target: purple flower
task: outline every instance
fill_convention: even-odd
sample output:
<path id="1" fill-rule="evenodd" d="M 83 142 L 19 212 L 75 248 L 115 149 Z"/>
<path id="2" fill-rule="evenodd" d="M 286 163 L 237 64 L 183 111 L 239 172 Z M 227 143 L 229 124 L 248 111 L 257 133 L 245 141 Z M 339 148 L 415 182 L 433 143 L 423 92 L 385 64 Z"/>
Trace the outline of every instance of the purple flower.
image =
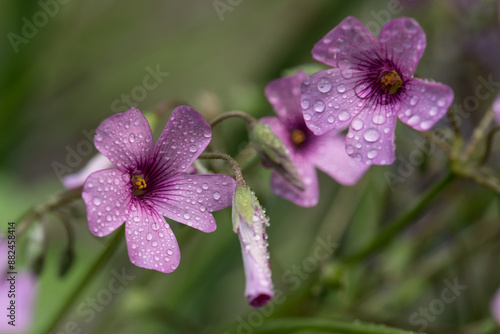
<path id="1" fill-rule="evenodd" d="M 347 17 L 314 46 L 312 53 L 315 59 L 336 68 L 318 72 L 302 83 L 302 98 L 301 102 L 307 126 L 318 136 L 336 128 L 350 124 L 345 144 L 347 154 L 367 164 L 391 164 L 395 159 L 394 131 L 397 117 L 406 124 L 418 130 L 428 130 L 445 114 L 453 99 L 453 92 L 448 86 L 438 83 L 426 81 L 412 77 L 426 46 L 425 34 L 415 20 L 410 18 L 401 18 L 389 21 L 383 27 L 377 40 L 360 21 L 352 17 Z"/>
<path id="2" fill-rule="evenodd" d="M 494 318 L 500 326 L 500 288 L 496 293 L 492 301 L 491 306 L 491 312 Z"/>
<path id="3" fill-rule="evenodd" d="M 237 186 L 234 195 L 232 217 L 234 230 L 238 235 L 241 245 L 246 281 L 245 296 L 249 302 L 254 307 L 261 307 L 268 303 L 274 295 L 273 285 L 271 278 L 271 272 L 269 264 L 269 256 L 267 250 L 267 235 L 265 230 L 269 223 L 264 211 L 253 192 L 245 185 Z"/>
<path id="4" fill-rule="evenodd" d="M 225 208 L 230 205 L 235 186 L 234 180 L 227 175 L 189 175 L 185 172 L 206 147 L 211 139 L 211 129 L 198 112 L 187 106 L 176 107 L 155 147 L 150 126 L 142 113 L 133 108 L 126 112 L 109 117 L 96 129 L 95 147 L 117 167 L 96 172 L 87 177 L 82 196 L 86 205 L 90 231 L 97 236 L 104 236 L 112 232 L 124 222 L 129 256 L 132 263 L 138 266 L 167 273 L 176 269 L 180 260 L 180 253 L 177 242 L 173 233 L 163 216 L 191 226 L 204 232 L 212 232 L 217 228 L 211 212 Z"/>
<path id="5" fill-rule="evenodd" d="M 291 158 L 304 185 L 304 191 L 300 190 L 274 170 L 271 179 L 271 185 L 274 192 L 298 205 L 307 207 L 316 205 L 319 198 L 318 182 L 316 174 L 315 167 L 320 169 L 342 184 L 349 185 L 356 183 L 366 170 L 367 166 L 349 157 L 345 152 L 344 138 L 336 131 L 332 131 L 321 136 L 314 135 L 308 128 L 304 120 L 300 106 L 300 83 L 308 77 L 304 72 L 300 72 L 293 76 L 277 79 L 268 84 L 266 88 L 266 95 L 279 117 L 265 117 L 260 120 L 267 123 L 288 149 Z"/>
<path id="6" fill-rule="evenodd" d="M 33 321 L 33 314 L 37 290 L 35 276 L 28 272 L 23 272 L 19 271 L 15 276 L 15 282 L 16 290 L 15 297 L 9 299 L 8 292 L 12 283 L 9 281 L 10 275 L 5 273 L 9 271 L 7 267 L 8 244 L 5 236 L 0 235 L 0 291 L 2 292 L 0 296 L 0 308 L 4 313 L 3 319 L 0 323 L 0 333 L 27 333 L 31 326 Z M 11 300 L 15 300 L 15 318 L 10 318 L 9 307 L 11 307 Z M 8 323 L 13 321 L 14 326 Z"/>
<path id="7" fill-rule="evenodd" d="M 498 124 L 500 124 L 500 95 L 498 95 L 495 100 L 493 104 L 493 110 L 495 119 Z"/>

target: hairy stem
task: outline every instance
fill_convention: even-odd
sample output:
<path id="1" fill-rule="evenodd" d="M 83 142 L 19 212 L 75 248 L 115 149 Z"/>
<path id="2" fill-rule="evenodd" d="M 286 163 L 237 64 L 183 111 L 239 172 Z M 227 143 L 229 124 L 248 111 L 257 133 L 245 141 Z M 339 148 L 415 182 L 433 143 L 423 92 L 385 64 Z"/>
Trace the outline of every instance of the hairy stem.
<path id="1" fill-rule="evenodd" d="M 240 166 L 238 164 L 235 159 L 234 159 L 230 156 L 228 154 L 222 153 L 208 152 L 210 153 L 204 153 L 199 156 L 198 159 L 216 159 L 223 160 L 229 163 L 231 166 L 234 172 L 236 181 L 239 186 L 245 186 L 246 184 L 243 178 Z"/>

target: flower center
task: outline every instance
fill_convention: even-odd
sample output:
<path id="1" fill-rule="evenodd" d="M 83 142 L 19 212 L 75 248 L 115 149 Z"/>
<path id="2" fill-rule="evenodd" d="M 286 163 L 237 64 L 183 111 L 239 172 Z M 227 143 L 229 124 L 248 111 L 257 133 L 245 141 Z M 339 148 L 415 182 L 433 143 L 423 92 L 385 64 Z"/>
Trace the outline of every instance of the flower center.
<path id="1" fill-rule="evenodd" d="M 381 78 L 381 82 L 385 85 L 386 89 L 389 94 L 393 94 L 395 93 L 401 88 L 402 84 L 402 80 L 398 73 L 394 70 L 392 71 L 387 73 Z"/>
<path id="2" fill-rule="evenodd" d="M 294 129 L 291 133 L 291 139 L 293 144 L 297 147 L 301 145 L 306 139 L 306 136 L 304 132 L 298 129 Z"/>
<path id="3" fill-rule="evenodd" d="M 146 182 L 143 175 L 133 175 L 131 178 L 131 182 L 134 187 L 134 194 L 136 195 L 140 195 L 145 191 L 143 191 L 147 186 Z"/>

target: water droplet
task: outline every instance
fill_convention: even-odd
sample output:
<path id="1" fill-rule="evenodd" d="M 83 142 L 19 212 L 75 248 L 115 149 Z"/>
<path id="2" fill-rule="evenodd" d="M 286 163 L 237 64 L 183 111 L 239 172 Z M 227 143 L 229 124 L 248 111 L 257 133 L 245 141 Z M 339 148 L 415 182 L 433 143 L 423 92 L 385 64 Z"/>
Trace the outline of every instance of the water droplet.
<path id="1" fill-rule="evenodd" d="M 137 216 L 136 216 L 132 219 L 136 222 L 139 222 L 140 220 L 141 219 Z"/>
<path id="2" fill-rule="evenodd" d="M 346 90 L 346 86 L 343 84 L 339 84 L 341 85 L 337 86 L 337 89 L 339 93 L 344 93 Z"/>
<path id="3" fill-rule="evenodd" d="M 128 139 L 130 140 L 128 141 L 132 143 L 135 142 L 135 135 L 132 133 L 130 134 Z"/>
<path id="4" fill-rule="evenodd" d="M 431 120 L 427 120 L 422 122 L 421 122 L 420 126 L 422 130 L 427 130 L 431 128 L 433 124 L 433 121 Z"/>
<path id="5" fill-rule="evenodd" d="M 362 120 L 358 118 L 356 118 L 352 121 L 351 125 L 352 129 L 356 130 L 356 131 L 360 130 L 363 126 L 364 125 Z"/>
<path id="6" fill-rule="evenodd" d="M 152 244 L 153 247 L 157 247 L 158 243 L 155 241 L 153 241 Z"/>
<path id="7" fill-rule="evenodd" d="M 310 121 L 312 118 L 313 117 L 309 114 L 304 114 L 304 118 L 306 121 Z"/>
<path id="8" fill-rule="evenodd" d="M 384 115 L 382 114 L 377 114 L 375 115 L 374 115 L 372 120 L 373 122 L 374 123 L 379 125 L 384 123 L 385 121 L 386 120 Z"/>
<path id="9" fill-rule="evenodd" d="M 308 109 L 310 105 L 309 100 L 305 99 L 302 99 L 301 101 L 301 105 L 302 109 Z"/>
<path id="10" fill-rule="evenodd" d="M 328 115 L 327 121 L 330 123 L 334 123 L 335 119 L 334 116 L 330 115 L 329 117 Z"/>
<path id="11" fill-rule="evenodd" d="M 352 154 L 353 154 L 355 150 L 353 146 L 349 145 L 348 145 L 346 149 L 347 154 L 351 155 Z"/>
<path id="12" fill-rule="evenodd" d="M 438 108 L 434 106 L 429 110 L 429 115 L 432 116 L 436 116 L 438 112 Z"/>
<path id="13" fill-rule="evenodd" d="M 367 156 L 369 159 L 373 159 L 378 155 L 378 151 L 374 149 L 373 149 L 369 151 L 368 150 Z"/>
<path id="14" fill-rule="evenodd" d="M 184 213 L 183 217 L 185 217 L 183 218 L 187 220 L 190 219 L 190 217 L 191 217 L 189 213 Z"/>
<path id="15" fill-rule="evenodd" d="M 213 197 L 215 200 L 219 200 L 221 196 L 220 192 L 216 191 L 213 193 Z"/>
<path id="16" fill-rule="evenodd" d="M 204 135 L 206 138 L 210 138 L 211 136 L 211 130 L 206 130 L 204 131 Z"/>
<path id="17" fill-rule="evenodd" d="M 107 215 L 106 218 L 106 219 L 108 222 L 112 221 L 112 216 L 111 215 Z"/>
<path id="18" fill-rule="evenodd" d="M 344 78 L 348 79 L 352 77 L 353 75 L 353 71 L 349 69 L 345 69 L 344 71 L 343 69 L 341 73 Z"/>
<path id="19" fill-rule="evenodd" d="M 440 107 L 444 107 L 446 103 L 446 99 L 443 97 L 442 97 L 438 99 L 437 104 Z"/>
<path id="20" fill-rule="evenodd" d="M 197 151 L 198 149 L 197 145 L 191 145 L 190 148 L 190 152 L 194 152 L 193 153 Z"/>
<path id="21" fill-rule="evenodd" d="M 132 249 L 136 249 L 137 247 L 138 246 L 134 243 L 131 244 Z"/>
<path id="22" fill-rule="evenodd" d="M 322 93 L 326 93 L 330 91 L 332 87 L 332 84 L 329 78 L 324 77 L 320 79 L 317 84 L 318 90 Z"/>
<path id="23" fill-rule="evenodd" d="M 415 125 L 419 123 L 420 121 L 420 117 L 418 115 L 414 115 L 408 120 L 407 124 L 410 125 Z"/>
<path id="24" fill-rule="evenodd" d="M 369 142 L 373 142 L 377 141 L 380 137 L 381 136 L 379 131 L 377 129 L 373 128 L 370 128 L 366 130 L 363 135 L 364 139 Z"/>
<path id="25" fill-rule="evenodd" d="M 340 112 L 338 117 L 340 121 L 347 121 L 350 117 L 350 115 L 348 111 L 344 110 Z"/>
<path id="26" fill-rule="evenodd" d="M 372 88 L 371 87 L 366 85 L 367 84 L 358 84 L 354 89 L 357 96 L 361 98 L 365 98 L 369 96 L 372 90 Z"/>
<path id="27" fill-rule="evenodd" d="M 202 205 L 200 207 L 200 211 L 203 212 L 207 211 L 206 210 L 206 207 Z"/>
<path id="28" fill-rule="evenodd" d="M 417 96 L 413 96 L 410 100 L 410 105 L 414 106 L 416 105 L 418 101 L 418 97 Z"/>
<path id="29" fill-rule="evenodd" d="M 202 186 L 202 188 L 206 190 L 207 188 L 208 190 L 208 184 L 207 183 L 203 183 Z"/>
<path id="30" fill-rule="evenodd" d="M 153 236 L 151 233 L 147 233 L 146 238 L 148 241 L 152 240 Z"/>
<path id="31" fill-rule="evenodd" d="M 325 103 L 321 100 L 316 100 L 313 107 L 316 112 L 323 112 L 325 109 Z"/>
<path id="32" fill-rule="evenodd" d="M 101 203 L 101 199 L 98 197 L 94 197 L 93 200 L 93 204 L 97 206 L 99 206 Z"/>
<path id="33" fill-rule="evenodd" d="M 173 252 L 170 248 L 169 250 L 168 248 L 167 253 L 169 256 L 173 255 Z"/>

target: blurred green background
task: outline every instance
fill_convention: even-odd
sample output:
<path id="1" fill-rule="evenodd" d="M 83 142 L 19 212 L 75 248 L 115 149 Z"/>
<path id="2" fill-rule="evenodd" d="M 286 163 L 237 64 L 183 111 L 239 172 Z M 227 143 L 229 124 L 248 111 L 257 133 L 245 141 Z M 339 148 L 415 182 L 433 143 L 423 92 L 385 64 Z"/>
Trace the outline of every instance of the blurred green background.
<path id="1" fill-rule="evenodd" d="M 499 2 L 490 0 L 396 1 L 353 0 L 199 1 L 23 1 L 0 1 L 0 30 L 3 35 L 0 52 L 0 214 L 2 223 L 18 219 L 28 208 L 63 189 L 53 163 L 62 163 L 76 173 L 96 151 L 87 149 L 85 132 L 92 132 L 103 119 L 134 104 L 143 112 L 164 109 L 170 113 L 172 103 L 190 104 L 209 120 L 224 111 L 242 110 L 258 117 L 274 113 L 262 93 L 268 82 L 297 67 L 323 68 L 312 60 L 310 51 L 315 43 L 349 14 L 356 17 L 377 32 L 387 20 L 405 15 L 417 19 L 427 34 L 427 47 L 416 74 L 447 84 L 455 90 L 455 103 L 463 104 L 468 96 L 473 96 L 482 78 L 500 82 Z M 422 137 L 402 124 L 397 124 L 397 162 L 391 166 L 373 167 L 354 187 L 341 187 L 319 171 L 321 198 L 318 207 L 303 209 L 273 195 L 269 187 L 270 172 L 256 163 L 244 172 L 272 220 L 268 231 L 274 284 L 284 294 L 280 301 L 259 312 L 249 307 L 243 295 L 245 282 L 238 239 L 232 231 L 229 208 L 215 214 L 219 229 L 210 236 L 172 222 L 182 253 L 181 265 L 170 275 L 137 268 L 129 263 L 124 240 L 120 249 L 82 292 L 52 333 L 69 333 L 73 325 L 83 333 L 256 333 L 270 323 L 284 317 L 319 318 L 370 321 L 416 331 L 421 327 L 410 320 L 411 315 L 440 298 L 445 282 L 457 280 L 468 287 L 425 326 L 428 333 L 500 333 L 490 316 L 489 303 L 500 282 L 498 262 L 500 228 L 498 195 L 469 181 L 457 180 L 443 190 L 430 205 L 426 206 L 408 229 L 385 245 L 380 255 L 350 265 L 335 260 L 360 249 L 386 224 L 404 214 L 425 191 L 445 176 L 448 169 L 446 156 L 436 147 L 402 182 L 387 183 L 387 172 L 397 173 L 416 146 L 415 140 Z M 77 283 L 112 236 L 100 239 L 92 236 L 86 225 L 83 203 L 76 201 L 68 210 L 76 236 L 74 265 L 63 279 L 56 274 L 67 238 L 57 218 L 47 216 L 48 255 L 40 278 L 33 333 L 43 333 Z M 216 127 L 213 138 L 218 148 L 236 156 L 245 146 L 246 132 L 243 122 L 234 119 Z M 293 273 L 294 268 L 307 266 L 320 238 L 339 243 L 333 255 L 302 276 Z M 463 120 L 461 129 L 467 138 L 499 90 L 496 85 Z M 115 273 L 124 271 L 134 278 L 118 293 L 104 303 L 98 301 Z M 84 150 L 72 166 L 67 164 L 68 151 Z M 153 89 L 154 80 L 143 82 L 152 71 L 161 72 Z M 498 159 L 491 158 L 488 163 L 498 170 Z M 39 24 L 31 31 L 26 22 Z M 494 144 L 493 155 L 500 153 Z M 449 127 L 445 120 L 439 126 Z M 20 240 L 22 248 L 28 241 Z"/>

